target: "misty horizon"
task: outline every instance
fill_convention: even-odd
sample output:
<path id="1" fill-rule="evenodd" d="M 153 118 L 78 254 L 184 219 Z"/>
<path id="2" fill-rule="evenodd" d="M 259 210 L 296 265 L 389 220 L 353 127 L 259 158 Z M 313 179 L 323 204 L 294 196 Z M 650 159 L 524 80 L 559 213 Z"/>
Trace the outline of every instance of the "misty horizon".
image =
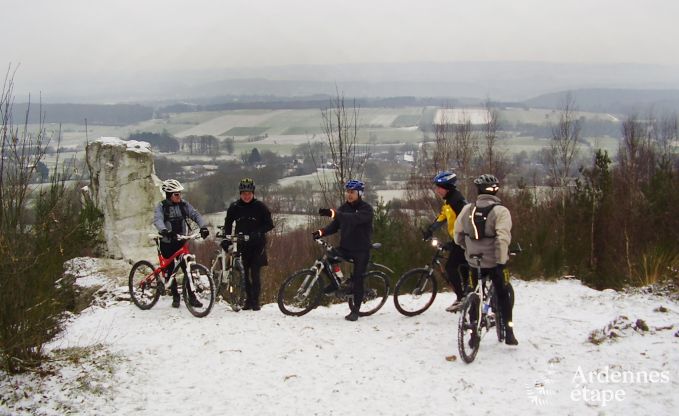
<path id="1" fill-rule="evenodd" d="M 407 83 L 449 83 L 429 88 L 446 95 L 496 96 L 500 99 L 523 99 L 561 89 L 596 87 L 625 88 L 678 88 L 679 56 L 673 53 L 679 30 L 674 21 L 679 12 L 679 3 L 668 0 L 649 0 L 642 5 L 635 2 L 573 0 L 567 3 L 532 0 L 509 2 L 498 0 L 465 3 L 442 0 L 348 0 L 339 4 L 325 0 L 258 1 L 232 0 L 228 2 L 164 0 L 104 0 L 94 3 L 83 0 L 0 2 L 10 18 L 2 25 L 11 36 L 3 37 L 2 48 L 6 67 L 18 68 L 15 81 L 18 99 L 31 93 L 49 102 L 68 100 L 106 102 L 191 98 L 192 89 L 227 80 L 305 81 L 334 84 L 357 83 L 358 87 L 348 87 L 347 95 L 372 90 L 381 95 L 391 89 L 371 85 L 396 82 L 395 93 L 427 94 Z"/>

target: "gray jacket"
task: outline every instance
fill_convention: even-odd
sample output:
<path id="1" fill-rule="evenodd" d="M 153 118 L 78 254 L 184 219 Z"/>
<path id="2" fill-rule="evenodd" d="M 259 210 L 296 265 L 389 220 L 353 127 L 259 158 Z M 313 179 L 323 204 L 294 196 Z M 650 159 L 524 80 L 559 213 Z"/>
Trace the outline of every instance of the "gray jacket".
<path id="1" fill-rule="evenodd" d="M 206 227 L 207 223 L 193 206 L 184 200 L 179 204 L 174 204 L 167 200 L 166 200 L 159 203 L 156 207 L 154 213 L 154 221 L 153 223 L 159 232 L 164 229 L 175 232 L 178 234 L 187 235 L 187 224 L 183 217 L 180 204 L 183 204 L 186 216 L 198 224 L 199 227 Z M 168 205 L 167 208 L 168 215 L 165 221 L 164 203 Z M 161 241 L 166 243 L 170 243 L 170 239 L 164 237 Z"/>
<path id="2" fill-rule="evenodd" d="M 472 239 L 473 231 L 472 219 L 470 214 L 474 204 L 470 203 L 464 206 L 455 223 L 455 232 L 454 239 L 456 243 L 465 249 L 465 256 L 470 266 L 474 267 L 476 262 L 469 257 L 474 254 L 482 254 L 481 267 L 486 268 L 494 267 L 498 264 L 506 264 L 509 257 L 509 246 L 511 242 L 511 232 L 512 224 L 510 212 L 505 206 L 500 205 L 492 209 L 488 215 L 485 227 L 485 234 L 495 236 L 476 240 Z M 479 208 L 501 203 L 500 199 L 494 195 L 482 194 L 477 197 L 476 204 Z"/>

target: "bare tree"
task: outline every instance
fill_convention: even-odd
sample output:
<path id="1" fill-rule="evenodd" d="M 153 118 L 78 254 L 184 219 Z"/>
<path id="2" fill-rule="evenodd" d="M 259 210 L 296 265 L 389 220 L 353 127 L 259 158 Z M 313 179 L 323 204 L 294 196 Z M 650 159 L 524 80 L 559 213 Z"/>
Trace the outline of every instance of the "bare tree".
<path id="1" fill-rule="evenodd" d="M 352 106 L 347 110 L 345 103 L 344 95 L 337 90 L 335 97 L 330 100 L 330 106 L 321 110 L 322 128 L 327 142 L 331 167 L 333 168 L 333 174 L 331 178 L 323 174 L 316 174 L 324 202 L 328 205 L 334 205 L 343 200 L 345 182 L 350 179 L 362 179 L 364 166 L 368 156 L 367 146 L 363 149 L 363 153 L 359 152 L 358 135 L 358 122 L 359 110 L 354 99 Z M 315 168 L 326 167 L 322 155 L 311 153 Z"/>
<path id="2" fill-rule="evenodd" d="M 21 129 L 14 124 L 12 107 L 13 107 L 14 74 L 8 69 L 0 98 L 0 117 L 2 121 L 2 127 L 0 131 L 0 230 L 3 237 L 11 240 L 26 224 L 25 209 L 30 192 L 30 183 L 46 153 L 47 146 L 49 142 L 44 125 L 44 117 L 41 110 L 37 134 L 29 132 L 28 123 L 28 110 Z M 8 241 L 0 241 L 3 245 Z"/>
<path id="3" fill-rule="evenodd" d="M 468 195 L 471 188 L 471 185 L 468 180 L 472 174 L 472 162 L 478 153 L 478 141 L 476 133 L 474 131 L 471 119 L 467 113 L 463 111 L 460 118 L 456 120 L 453 129 L 453 139 L 452 146 L 453 157 L 456 162 L 457 167 L 456 172 L 459 178 L 463 179 L 461 185 L 458 186 L 462 191 L 464 195 Z"/>
<path id="4" fill-rule="evenodd" d="M 552 128 L 552 138 L 548 155 L 548 163 L 550 172 L 554 185 L 562 188 L 566 186 L 569 178 L 572 172 L 572 165 L 577 153 L 577 144 L 580 140 L 581 128 L 581 124 L 576 114 L 575 100 L 569 92 L 565 98 L 560 111 L 558 124 Z"/>
<path id="5" fill-rule="evenodd" d="M 624 198 L 620 198 L 624 215 L 622 219 L 622 228 L 628 276 L 633 276 L 633 254 L 634 234 L 633 225 L 641 207 L 645 205 L 645 197 L 642 191 L 643 184 L 649 183 L 654 170 L 654 154 L 652 146 L 652 129 L 649 120 L 642 121 L 635 115 L 631 115 L 622 123 L 622 140 L 618 154 L 618 169 L 620 174 L 619 179 L 625 194 Z"/>
<path id="6" fill-rule="evenodd" d="M 483 136 L 485 145 L 482 153 L 482 157 L 480 165 L 481 171 L 485 173 L 490 173 L 502 180 L 506 175 L 507 164 L 506 155 L 497 148 L 497 135 L 499 127 L 499 111 L 494 107 L 488 98 L 484 104 L 486 120 L 483 126 Z"/>
<path id="7" fill-rule="evenodd" d="M 433 174 L 439 171 L 449 169 L 450 167 L 450 160 L 452 156 L 452 126 L 447 117 L 449 108 L 445 108 L 438 112 L 438 117 L 434 125 L 435 145 L 432 157 L 432 165 L 431 170 L 425 173 Z"/>

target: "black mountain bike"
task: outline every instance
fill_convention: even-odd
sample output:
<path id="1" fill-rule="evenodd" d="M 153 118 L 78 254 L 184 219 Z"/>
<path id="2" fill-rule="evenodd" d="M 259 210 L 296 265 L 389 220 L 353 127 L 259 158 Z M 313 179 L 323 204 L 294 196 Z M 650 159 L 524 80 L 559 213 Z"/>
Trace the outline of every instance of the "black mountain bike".
<path id="1" fill-rule="evenodd" d="M 285 280 L 279 290 L 277 298 L 278 305 L 282 313 L 293 316 L 302 316 L 315 308 L 320 304 L 324 289 L 331 281 L 340 289 L 328 295 L 342 301 L 347 300 L 351 309 L 353 306 L 353 297 L 350 293 L 339 265 L 342 261 L 347 261 L 339 256 L 330 244 L 322 239 L 316 239 L 317 243 L 324 247 L 323 255 L 317 259 L 311 267 L 294 273 Z M 370 264 L 364 278 L 364 298 L 359 310 L 359 316 L 366 316 L 374 314 L 384 305 L 388 297 L 390 284 L 388 276 L 378 268 L 387 266 Z M 373 249 L 378 249 L 382 245 L 374 242 Z"/>
<path id="2" fill-rule="evenodd" d="M 422 313 L 428 309 L 434 301 L 437 294 L 438 286 L 435 274 L 440 274 L 442 278 L 447 275 L 440 259 L 444 258 L 443 253 L 445 249 L 438 239 L 434 238 L 430 242 L 436 249 L 431 261 L 429 264 L 422 268 L 415 268 L 404 273 L 399 279 L 395 286 L 393 299 L 396 309 L 402 314 L 406 316 L 415 316 Z"/>
<path id="3" fill-rule="evenodd" d="M 461 311 L 458 328 L 458 348 L 461 358 L 467 363 L 473 362 L 478 352 L 481 339 L 494 327 L 499 342 L 503 342 L 505 338 L 505 323 L 499 305 L 495 288 L 488 274 L 482 274 L 481 264 L 482 254 L 476 254 L 469 257 L 477 263 L 474 267 L 476 272 L 475 276 L 480 276 L 476 283 L 474 290 L 466 295 Z M 513 307 L 515 298 L 513 288 L 509 280 L 509 269 L 504 268 L 504 282 L 509 293 L 510 302 Z M 519 246 L 516 250 L 510 251 L 510 256 L 515 255 L 522 250 Z"/>

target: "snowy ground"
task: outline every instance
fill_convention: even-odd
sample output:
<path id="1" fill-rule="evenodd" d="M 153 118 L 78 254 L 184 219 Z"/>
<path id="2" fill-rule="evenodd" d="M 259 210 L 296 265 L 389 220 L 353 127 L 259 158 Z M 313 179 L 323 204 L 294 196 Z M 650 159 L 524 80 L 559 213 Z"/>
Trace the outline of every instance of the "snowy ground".
<path id="1" fill-rule="evenodd" d="M 50 347 L 59 353 L 90 351 L 89 357 L 61 361 L 60 369 L 40 381 L 29 375 L 12 378 L 0 374 L 0 414 L 58 415 L 72 411 L 77 414 L 194 415 L 326 415 L 603 414 L 674 414 L 679 403 L 679 304 L 653 295 L 595 291 L 568 279 L 554 283 L 516 281 L 515 331 L 520 344 L 517 348 L 499 344 L 492 333 L 483 340 L 476 361 L 467 365 L 458 358 L 456 334 L 458 316 L 443 311 L 452 299 L 451 293 L 440 294 L 430 311 L 410 319 L 397 314 L 391 300 L 377 314 L 354 323 L 345 321 L 346 305 L 320 308 L 299 319 L 282 315 L 275 304 L 265 305 L 260 312 L 233 312 L 220 303 L 207 318 L 197 320 L 184 308 L 172 309 L 166 296 L 150 311 L 141 311 L 128 302 L 111 300 L 107 306 L 90 307 L 70 322 L 64 335 Z M 631 324 L 642 318 L 651 330 L 620 329 L 618 338 L 595 345 L 587 341 L 591 332 L 604 327 L 623 314 Z M 666 311 L 655 311 L 661 304 Z"/>

